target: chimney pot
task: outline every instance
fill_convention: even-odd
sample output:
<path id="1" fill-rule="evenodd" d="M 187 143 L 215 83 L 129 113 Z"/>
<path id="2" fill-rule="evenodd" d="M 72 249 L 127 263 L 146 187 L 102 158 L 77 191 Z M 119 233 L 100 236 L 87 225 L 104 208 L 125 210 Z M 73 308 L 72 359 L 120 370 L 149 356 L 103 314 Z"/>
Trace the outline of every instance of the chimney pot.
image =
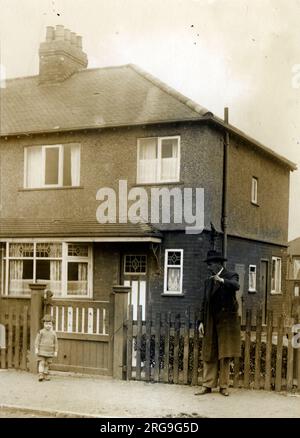
<path id="1" fill-rule="evenodd" d="M 66 41 L 70 41 L 71 39 L 71 31 L 69 29 L 65 29 L 64 32 L 64 38 Z"/>
<path id="2" fill-rule="evenodd" d="M 75 32 L 71 32 L 71 44 L 76 46 L 77 44 L 76 40 L 76 36 L 77 36 Z"/>
<path id="3" fill-rule="evenodd" d="M 81 49 L 82 49 L 82 36 L 77 35 L 76 39 L 77 41 L 77 47 Z"/>
<path id="4" fill-rule="evenodd" d="M 49 42 L 53 40 L 54 38 L 54 27 L 52 26 L 47 26 L 46 33 L 46 41 Z"/>
<path id="5" fill-rule="evenodd" d="M 40 62 L 39 67 L 39 84 L 58 83 L 64 81 L 80 70 L 86 69 L 88 64 L 87 56 L 82 49 L 82 37 L 73 32 L 61 25 L 54 26 L 47 26 L 46 41 L 40 44 L 39 53 Z"/>
<path id="6" fill-rule="evenodd" d="M 55 39 L 58 40 L 64 40 L 64 26 L 62 25 L 58 25 L 56 26 L 55 35 Z"/>

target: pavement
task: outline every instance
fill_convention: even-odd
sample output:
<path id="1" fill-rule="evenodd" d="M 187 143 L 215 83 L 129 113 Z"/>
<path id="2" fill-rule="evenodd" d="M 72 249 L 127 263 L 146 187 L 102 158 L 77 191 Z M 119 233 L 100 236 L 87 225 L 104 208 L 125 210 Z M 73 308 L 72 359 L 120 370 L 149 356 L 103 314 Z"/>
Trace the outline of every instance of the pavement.
<path id="1" fill-rule="evenodd" d="M 134 381 L 121 381 L 102 376 L 90 376 L 71 373 L 62 373 L 56 372 L 51 374 L 51 381 L 38 382 L 37 376 L 24 371 L 8 370 L 0 370 L 0 417 L 30 417 L 111 418 L 163 418 L 167 417 L 204 418 L 274 418 L 278 417 L 295 418 L 300 418 L 300 394 L 292 394 L 240 389 L 230 389 L 230 397 L 221 396 L 218 391 L 202 396 L 193 395 L 199 388 L 190 386 L 158 383 L 150 383 Z"/>

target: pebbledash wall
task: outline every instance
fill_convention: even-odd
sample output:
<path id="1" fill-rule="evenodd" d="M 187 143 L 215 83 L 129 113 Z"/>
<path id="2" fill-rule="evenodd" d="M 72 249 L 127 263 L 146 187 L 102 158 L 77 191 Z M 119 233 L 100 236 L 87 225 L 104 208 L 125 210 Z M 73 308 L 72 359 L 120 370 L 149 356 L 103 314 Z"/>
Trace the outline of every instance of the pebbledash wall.
<path id="1" fill-rule="evenodd" d="M 128 188 L 136 186 L 137 164 L 137 139 L 143 137 L 181 135 L 181 170 L 179 183 L 164 185 L 164 187 L 205 187 L 205 214 L 207 227 L 211 221 L 216 224 L 220 221 L 221 209 L 222 169 L 222 146 L 211 129 L 204 125 L 177 124 L 109 129 L 65 134 L 49 134 L 1 140 L 1 186 L 3 186 L 1 204 L 6 207 L 1 211 L 1 217 L 30 217 L 51 218 L 96 219 L 96 210 L 100 202 L 95 199 L 98 188 L 109 187 L 118 191 L 119 180 L 123 179 L 128 181 Z M 43 189 L 24 189 L 24 147 L 34 145 L 44 145 L 70 143 L 81 143 L 81 171 L 79 188 Z"/>

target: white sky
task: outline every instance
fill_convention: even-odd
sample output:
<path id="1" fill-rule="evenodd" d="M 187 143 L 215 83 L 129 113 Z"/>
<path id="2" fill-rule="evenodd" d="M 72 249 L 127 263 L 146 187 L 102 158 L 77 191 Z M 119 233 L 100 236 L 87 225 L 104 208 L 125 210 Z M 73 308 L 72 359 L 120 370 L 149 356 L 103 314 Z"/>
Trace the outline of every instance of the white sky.
<path id="1" fill-rule="evenodd" d="M 229 106 L 230 122 L 281 154 L 300 165 L 300 73 L 300 24 L 300 0 L 0 0 L 0 72 L 8 77 L 33 75 L 38 73 L 38 49 L 40 42 L 44 41 L 46 26 L 60 24 L 83 36 L 83 47 L 89 58 L 89 67 L 99 67 L 135 63 L 215 113 L 222 117 L 224 107 Z M 300 236 L 300 170 L 291 175 L 290 218 L 289 239 Z"/>

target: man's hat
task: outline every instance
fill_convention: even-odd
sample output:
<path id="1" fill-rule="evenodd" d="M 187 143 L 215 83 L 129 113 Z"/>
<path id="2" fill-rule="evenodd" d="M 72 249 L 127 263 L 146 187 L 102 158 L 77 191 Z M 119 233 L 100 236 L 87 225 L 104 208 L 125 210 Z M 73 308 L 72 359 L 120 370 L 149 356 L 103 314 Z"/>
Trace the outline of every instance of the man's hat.
<path id="1" fill-rule="evenodd" d="M 50 314 L 46 314 L 42 319 L 43 322 L 52 322 L 53 324 L 54 320 L 53 318 Z"/>
<path id="2" fill-rule="evenodd" d="M 203 261 L 207 263 L 210 262 L 214 262 L 218 261 L 222 262 L 228 260 L 222 256 L 221 252 L 213 250 L 209 250 L 207 253 L 207 258 Z"/>

